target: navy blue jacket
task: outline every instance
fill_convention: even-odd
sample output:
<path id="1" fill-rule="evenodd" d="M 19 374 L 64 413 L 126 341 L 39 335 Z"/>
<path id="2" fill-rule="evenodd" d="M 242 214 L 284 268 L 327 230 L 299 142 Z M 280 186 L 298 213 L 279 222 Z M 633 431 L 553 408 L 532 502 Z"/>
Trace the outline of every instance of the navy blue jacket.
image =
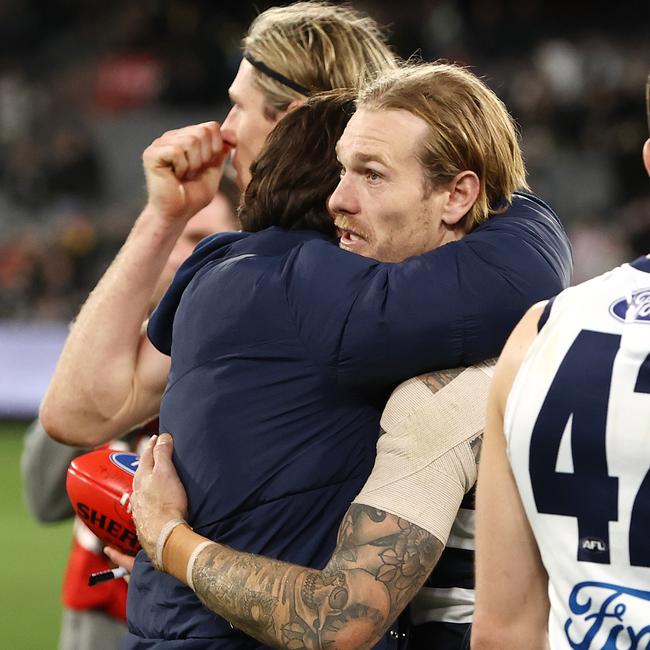
<path id="1" fill-rule="evenodd" d="M 491 219 L 465 238 L 399 264 L 380 263 L 339 249 L 333 242 L 314 232 L 286 232 L 275 227 L 256 234 L 238 233 L 216 235 L 203 241 L 182 268 L 150 321 L 149 336 L 158 349 L 172 356 L 172 367 L 161 407 L 160 428 L 175 435 L 175 463 L 189 496 L 189 523 L 201 534 L 235 548 L 321 569 L 334 549 L 340 520 L 372 469 L 381 412 L 390 391 L 402 380 L 426 371 L 471 364 L 498 355 L 511 329 L 530 305 L 563 289 L 569 282 L 571 254 L 564 231 L 551 210 L 537 199 L 519 194 L 509 212 Z M 154 571 L 141 552 L 129 588 L 128 613 L 131 633 L 123 648 L 256 648 L 260 645 L 202 607 L 193 593 L 171 577 Z M 392 647 L 386 638 L 378 647 Z"/>

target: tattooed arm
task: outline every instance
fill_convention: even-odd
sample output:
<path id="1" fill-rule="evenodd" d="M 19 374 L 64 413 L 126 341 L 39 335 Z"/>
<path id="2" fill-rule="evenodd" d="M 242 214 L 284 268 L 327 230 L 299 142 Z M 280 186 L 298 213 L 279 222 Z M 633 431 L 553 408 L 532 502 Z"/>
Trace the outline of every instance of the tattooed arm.
<path id="1" fill-rule="evenodd" d="M 404 519 L 364 505 L 352 504 L 340 527 L 337 546 L 327 566 L 321 572 L 234 550 L 221 544 L 211 543 L 199 553 L 192 570 L 193 587 L 205 605 L 243 631 L 270 646 L 284 648 L 370 648 L 377 642 L 427 578 L 442 552 L 443 544 L 429 533 Z M 171 461 L 172 439 L 167 433 L 152 441 L 142 454 L 139 468 L 134 480 L 133 510 L 143 548 L 151 559 L 156 558 L 155 547 L 162 526 L 173 517 L 184 517 L 186 505 L 184 490 Z M 207 540 L 184 525 L 179 525 L 172 532 L 164 546 L 163 563 L 164 570 L 187 584 L 186 573 L 191 554 L 198 545 Z"/>
<path id="2" fill-rule="evenodd" d="M 376 644 L 392 622 L 417 592 L 439 558 L 443 545 L 430 534 L 414 525 L 387 513 L 354 503 L 347 512 L 340 528 L 338 545 L 328 565 L 321 571 L 306 568 L 236 551 L 219 544 L 211 544 L 199 554 L 192 571 L 195 592 L 205 605 L 243 631 L 269 646 L 284 648 L 370 648 Z M 165 547 L 164 565 L 177 577 L 183 579 L 190 552 L 196 545 L 197 536 L 186 527 L 178 527 Z"/>
<path id="3" fill-rule="evenodd" d="M 398 388 L 389 401 L 381 421 L 388 432 L 380 437 L 377 460 L 370 479 L 344 517 L 339 531 L 338 544 L 327 566 L 321 572 L 237 551 L 212 542 L 198 554 L 192 569 L 193 588 L 206 606 L 242 630 L 267 645 L 284 648 L 372 648 L 420 588 L 438 561 L 463 496 L 473 485 L 484 410 L 481 401 L 488 381 L 478 369 L 462 369 L 429 374 L 412 380 Z M 171 461 L 172 439 L 166 433 L 143 453 L 134 482 L 132 504 L 141 543 L 150 558 L 154 558 L 158 534 L 167 520 L 185 516 L 184 491 Z M 186 572 L 193 550 L 206 539 L 182 525 L 174 529 L 164 547 L 163 570 L 187 583 Z M 471 402 L 473 408 L 451 409 L 452 419 L 441 417 L 448 406 L 441 389 L 454 383 L 453 399 Z M 441 427 L 454 427 L 454 436 L 442 437 Z M 440 489 L 446 498 L 435 499 Z M 181 491 L 181 497 L 174 496 L 175 488 Z"/>

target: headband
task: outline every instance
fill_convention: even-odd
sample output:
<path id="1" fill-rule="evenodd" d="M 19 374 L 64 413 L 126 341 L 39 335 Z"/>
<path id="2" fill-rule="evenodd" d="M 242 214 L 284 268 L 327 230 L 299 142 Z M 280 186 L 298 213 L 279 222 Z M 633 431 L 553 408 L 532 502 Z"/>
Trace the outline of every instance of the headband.
<path id="1" fill-rule="evenodd" d="M 267 76 L 303 95 L 307 97 L 310 95 L 310 91 L 304 87 L 291 80 L 280 73 L 270 68 L 264 63 L 253 58 L 250 54 L 244 53 L 244 58 L 255 68 Z"/>

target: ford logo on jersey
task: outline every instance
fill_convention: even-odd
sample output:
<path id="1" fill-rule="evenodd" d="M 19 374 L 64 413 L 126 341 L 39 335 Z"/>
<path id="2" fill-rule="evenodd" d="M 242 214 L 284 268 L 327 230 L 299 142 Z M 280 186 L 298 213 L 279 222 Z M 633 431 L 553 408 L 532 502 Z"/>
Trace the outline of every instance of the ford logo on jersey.
<path id="1" fill-rule="evenodd" d="M 621 298 L 614 302 L 610 307 L 610 314 L 621 321 L 632 320 L 650 322 L 650 288 L 643 288 L 632 293 L 632 300 L 630 306 L 626 298 Z"/>
<path id="2" fill-rule="evenodd" d="M 570 594 L 568 603 L 572 616 L 565 621 L 564 632 L 570 648 L 582 650 L 612 650 L 620 648 L 635 650 L 648 647 L 646 643 L 650 627 L 644 624 L 643 611 L 647 612 L 647 608 L 650 601 L 650 592 L 642 590 L 614 584 L 591 581 L 585 581 L 575 585 Z M 642 621 L 643 627 L 636 629 L 629 623 L 635 621 Z"/>
<path id="3" fill-rule="evenodd" d="M 139 462 L 139 455 L 134 453 L 126 452 L 117 452 L 110 455 L 110 461 L 121 469 L 130 474 L 134 475 L 137 469 Z"/>

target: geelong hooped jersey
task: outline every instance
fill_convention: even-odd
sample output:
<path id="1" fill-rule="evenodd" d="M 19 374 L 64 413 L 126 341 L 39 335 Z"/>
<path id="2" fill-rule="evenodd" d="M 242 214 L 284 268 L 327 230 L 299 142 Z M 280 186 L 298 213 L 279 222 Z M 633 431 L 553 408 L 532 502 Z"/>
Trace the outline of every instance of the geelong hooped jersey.
<path id="1" fill-rule="evenodd" d="M 650 259 L 644 257 L 558 295 L 547 310 L 548 318 L 530 349 L 515 380 L 506 406 L 505 433 L 513 472 L 549 578 L 550 613 L 549 632 L 551 648 L 594 650 L 646 649 L 650 647 Z"/>
<path id="2" fill-rule="evenodd" d="M 474 608 L 474 532 L 475 486 L 464 497 L 443 552 L 435 568 L 410 605 L 411 622 L 416 626 L 426 623 L 440 623 L 471 624 Z"/>

